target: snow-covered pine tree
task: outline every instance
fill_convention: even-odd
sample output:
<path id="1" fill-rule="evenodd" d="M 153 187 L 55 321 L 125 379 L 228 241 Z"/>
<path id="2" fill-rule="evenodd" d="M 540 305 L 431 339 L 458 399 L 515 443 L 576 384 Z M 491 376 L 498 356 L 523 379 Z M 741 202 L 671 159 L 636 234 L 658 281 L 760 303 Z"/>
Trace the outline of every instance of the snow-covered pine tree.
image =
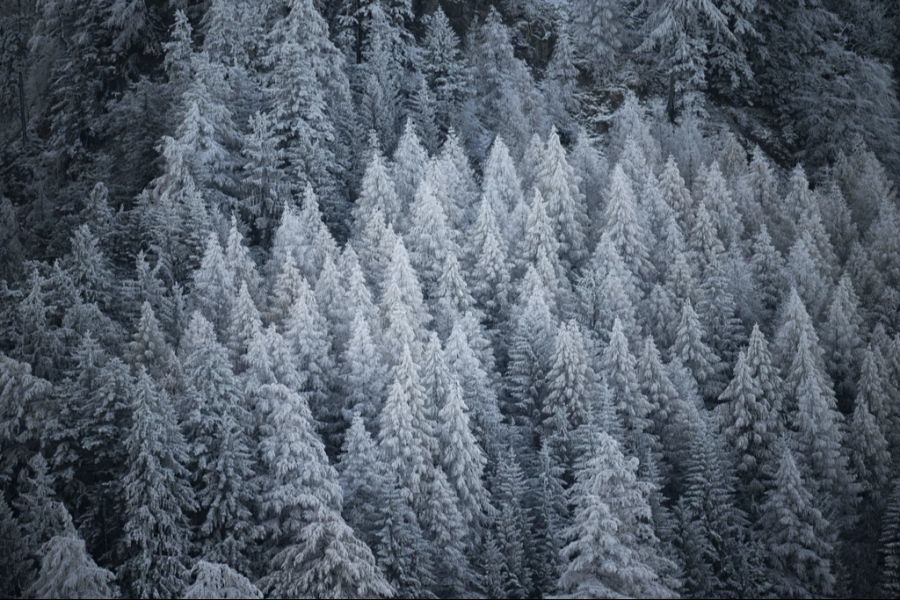
<path id="1" fill-rule="evenodd" d="M 547 214 L 553 224 L 559 244 L 559 255 L 565 269 L 577 269 L 588 256 L 586 241 L 587 213 L 583 195 L 579 188 L 580 181 L 568 160 L 557 130 L 552 127 L 536 174 L 536 184 L 546 204 Z"/>
<path id="2" fill-rule="evenodd" d="M 503 597 L 520 598 L 528 597 L 532 583 L 532 574 L 527 563 L 527 549 L 529 542 L 529 519 L 523 504 L 526 482 L 525 477 L 513 447 L 508 447 L 501 454 L 495 468 L 491 485 L 493 504 L 497 509 L 492 533 L 498 547 L 500 564 L 499 569 L 501 579 L 498 584 Z"/>
<path id="3" fill-rule="evenodd" d="M 601 353 L 599 372 L 608 387 L 615 412 L 620 418 L 625 430 L 625 446 L 629 452 L 635 452 L 640 448 L 648 447 L 645 437 L 650 424 L 649 419 L 651 406 L 641 390 L 635 370 L 636 361 L 630 349 L 621 323 L 617 318 L 614 322 L 609 342 Z"/>
<path id="4" fill-rule="evenodd" d="M 575 450 L 572 439 L 576 430 L 588 421 L 588 414 L 594 410 L 594 374 L 591 368 L 584 339 L 578 326 L 573 320 L 560 324 L 555 339 L 550 371 L 547 375 L 546 388 L 547 392 L 542 409 L 542 425 L 541 447 L 547 448 L 558 465 L 566 469 L 566 476 L 571 480 L 575 458 Z"/>
<path id="5" fill-rule="evenodd" d="M 69 598 L 114 598 L 119 596 L 118 588 L 115 583 L 115 575 L 108 570 L 98 566 L 87 552 L 84 541 L 75 534 L 54 536 L 46 543 L 42 550 L 41 566 L 36 578 L 28 591 L 31 596 L 38 598 L 50 597 Z"/>
<path id="6" fill-rule="evenodd" d="M 605 432 L 598 432 L 592 453 L 583 459 L 571 493 L 574 506 L 573 523 L 563 531 L 567 544 L 561 550 L 563 566 L 557 587 L 563 594 L 588 597 L 637 596 L 674 597 L 674 591 L 666 588 L 651 564 L 658 540 L 651 532 L 648 539 L 641 535 L 641 522 L 651 519 L 648 484 L 637 480 L 637 459 L 624 457 L 618 443 Z"/>
<path id="7" fill-rule="evenodd" d="M 188 462 L 189 450 L 177 422 L 168 394 L 155 383 L 142 366 L 137 375 L 133 411 L 133 425 L 126 442 L 130 466 L 123 482 L 125 523 L 122 553 L 126 558 L 119 574 L 127 589 L 136 596 L 158 597 L 178 595 L 183 588 L 187 571 L 186 564 L 190 550 L 190 526 L 188 518 L 197 506 L 189 480 Z"/>
<path id="8" fill-rule="evenodd" d="M 187 599 L 219 598 L 226 599 L 235 599 L 244 598 L 256 600 L 263 598 L 262 592 L 244 576 L 226 564 L 205 561 L 200 559 L 191 570 L 189 577 L 190 583 L 181 593 L 180 597 Z"/>
<path id="9" fill-rule="evenodd" d="M 721 390 L 719 376 L 721 369 L 719 358 L 704 340 L 705 333 L 697 315 L 692 306 L 690 300 L 686 300 L 682 306 L 681 315 L 677 329 L 673 353 L 677 355 L 685 366 L 689 368 L 700 386 L 704 397 L 716 398 Z"/>
<path id="10" fill-rule="evenodd" d="M 182 342 L 180 359 L 188 389 L 183 401 L 185 416 L 183 425 L 188 443 L 190 460 L 189 467 L 193 481 L 198 510 L 195 516 L 200 525 L 194 539 L 200 555 L 213 562 L 222 562 L 249 573 L 251 545 L 255 535 L 252 512 L 254 491 L 253 452 L 247 435 L 250 413 L 244 403 L 225 348 L 217 340 L 211 324 L 199 312 L 195 312 Z"/>
<path id="11" fill-rule="evenodd" d="M 787 442 L 781 441 L 779 450 L 778 469 L 775 475 L 773 484 L 760 510 L 761 515 L 758 524 L 764 539 L 773 544 L 765 555 L 767 571 L 766 586 L 771 593 L 786 597 L 800 597 L 832 594 L 836 580 L 832 571 L 832 547 L 829 541 L 829 524 L 817 507 L 813 495 L 808 491 Z"/>

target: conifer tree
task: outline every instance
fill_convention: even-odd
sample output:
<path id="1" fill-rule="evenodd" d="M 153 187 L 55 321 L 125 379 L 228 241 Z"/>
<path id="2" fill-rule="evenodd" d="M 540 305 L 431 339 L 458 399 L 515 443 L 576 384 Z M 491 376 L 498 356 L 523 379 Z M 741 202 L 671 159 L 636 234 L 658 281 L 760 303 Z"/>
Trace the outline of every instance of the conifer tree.
<path id="1" fill-rule="evenodd" d="M 438 200 L 427 178 L 425 178 L 416 193 L 416 199 L 412 207 L 410 228 L 405 240 L 409 250 L 410 260 L 419 278 L 424 296 L 430 300 L 435 297 L 441 272 L 449 254 L 459 255 L 458 248 L 454 242 L 444 209 Z"/>
<path id="2" fill-rule="evenodd" d="M 845 401 L 855 393 L 855 385 L 859 372 L 862 344 L 861 334 L 862 322 L 859 312 L 859 302 L 849 277 L 845 274 L 834 289 L 832 300 L 828 309 L 827 318 L 821 329 L 821 340 L 826 358 L 826 366 L 835 386 L 835 392 L 840 400 Z"/>
<path id="3" fill-rule="evenodd" d="M 465 315 L 455 323 L 445 346 L 445 357 L 448 365 L 462 388 L 462 396 L 471 418 L 472 429 L 481 447 L 489 458 L 496 457 L 499 450 L 501 419 L 496 393 L 492 379 L 493 367 L 483 359 L 483 354 L 478 351 L 477 339 L 466 325 L 467 320 Z"/>
<path id="4" fill-rule="evenodd" d="M 499 552 L 501 581 L 499 582 L 503 597 L 523 598 L 527 597 L 532 583 L 532 574 L 527 563 L 527 551 L 529 524 L 527 514 L 522 503 L 525 490 L 525 479 L 524 474 L 512 447 L 508 447 L 500 455 L 491 486 L 493 503 L 497 510 L 494 522 L 494 534 Z"/>
<path id="5" fill-rule="evenodd" d="M 282 197 L 285 191 L 285 182 L 280 167 L 283 157 L 278 145 L 272 121 L 268 114 L 256 111 L 249 119 L 249 133 L 243 136 L 242 154 L 245 160 L 242 169 L 245 174 L 245 185 L 249 193 L 248 211 L 253 218 L 253 224 L 260 233 L 261 239 L 266 241 L 270 240 L 280 216 Z M 219 5 L 228 5 L 221 1 Z"/>
<path id="6" fill-rule="evenodd" d="M 589 413 L 593 408 L 593 389 L 594 374 L 590 367 L 583 337 L 575 321 L 560 324 L 555 340 L 550 371 L 547 375 L 547 392 L 542 411 L 542 447 L 547 447 L 557 462 L 562 466 L 571 469 L 574 459 L 574 449 L 571 444 L 571 437 L 577 429 L 587 422 Z"/>
<path id="7" fill-rule="evenodd" d="M 496 136 L 485 161 L 482 185 L 482 202 L 487 201 L 504 230 L 508 235 L 510 223 L 505 219 L 524 198 L 522 186 L 508 148 L 500 136 Z"/>
<path id="8" fill-rule="evenodd" d="M 143 367 L 152 378 L 168 389 L 172 389 L 175 384 L 178 373 L 178 367 L 174 352 L 166 340 L 153 310 L 148 302 L 143 302 L 141 309 L 141 317 L 127 350 L 128 359 L 135 371 Z"/>
<path id="9" fill-rule="evenodd" d="M 118 597 L 118 589 L 114 581 L 116 576 L 108 570 L 97 566 L 85 548 L 85 542 L 75 535 L 55 536 L 44 546 L 42 553 L 41 566 L 36 579 L 29 588 L 29 594 L 35 597 L 110 598 Z"/>
<path id="10" fill-rule="evenodd" d="M 636 201 L 633 189 L 620 164 L 613 168 L 607 193 L 604 215 L 603 236 L 609 238 L 628 268 L 638 281 L 648 281 L 651 276 L 646 234 L 636 212 Z"/>
<path id="11" fill-rule="evenodd" d="M 209 562 L 205 560 L 199 560 L 191 570 L 189 577 L 191 583 L 181 592 L 181 597 L 188 599 L 200 599 L 213 597 L 220 598 L 239 598 L 262 599 L 262 592 L 245 577 L 226 564 Z"/>
<path id="12" fill-rule="evenodd" d="M 706 411 L 701 409 L 694 427 L 694 439 L 691 445 L 690 458 L 684 478 L 685 491 L 679 500 L 677 511 L 683 523 L 692 530 L 682 539 L 682 550 L 686 556 L 684 572 L 686 590 L 697 595 L 718 595 L 738 591 L 751 594 L 757 584 L 753 579 L 756 557 L 749 540 L 747 515 L 736 504 L 736 485 L 728 455 Z"/>
<path id="13" fill-rule="evenodd" d="M 529 265 L 534 267 L 542 279 L 545 287 L 549 291 L 553 292 L 560 289 L 566 280 L 566 275 L 559 257 L 560 244 L 552 224 L 546 211 L 543 196 L 536 187 L 528 214 L 524 238 L 520 240 L 517 253 L 521 262 L 520 269 L 525 270 Z"/>
<path id="14" fill-rule="evenodd" d="M 0 532 L 2 536 L 0 544 L 0 566 L 3 570 L 5 576 L 0 587 L 0 591 L 10 597 L 19 596 L 21 588 L 28 584 L 27 580 L 31 574 L 29 571 L 31 566 L 19 526 L 8 503 L 5 498 L 0 498 Z"/>
<path id="15" fill-rule="evenodd" d="M 417 366 L 413 359 L 408 345 L 404 345 L 400 359 L 393 372 L 393 380 L 385 403 L 379 417 L 378 445 L 383 460 L 389 468 L 389 477 L 399 477 L 402 487 L 403 499 L 411 503 L 424 496 L 425 485 L 433 467 L 432 459 L 433 431 L 425 413 L 425 391 L 421 384 Z"/>
<path id="16" fill-rule="evenodd" d="M 739 353 L 732 380 L 719 397 L 719 406 L 724 436 L 738 460 L 736 471 L 744 490 L 753 497 L 757 497 L 765 489 L 764 476 L 774 464 L 771 451 L 780 431 L 779 416 L 773 403 L 774 398 L 766 394 L 759 378 L 758 367 L 753 364 L 753 358 L 747 359 L 749 351 Z"/>
<path id="17" fill-rule="evenodd" d="M 18 575 L 20 585 L 27 587 L 35 578 L 41 562 L 45 546 L 53 537 L 77 535 L 70 514 L 63 503 L 59 501 L 54 491 L 54 482 L 48 468 L 48 463 L 40 453 L 35 453 L 19 473 L 16 486 L 19 495 L 12 503 L 18 514 L 18 535 L 22 550 L 24 560 L 10 575 Z"/>
<path id="18" fill-rule="evenodd" d="M 886 439 L 878 422 L 869 405 L 869 399 L 865 393 L 861 393 L 856 396 L 854 409 L 849 424 L 846 443 L 849 447 L 849 465 L 863 493 L 878 501 L 889 483 L 889 475 L 891 468 L 891 457 Z"/>
<path id="19" fill-rule="evenodd" d="M 645 446 L 645 436 L 650 424 L 648 418 L 652 407 L 640 389 L 635 369 L 635 359 L 630 350 L 621 322 L 615 319 L 609 342 L 600 357 L 600 372 L 609 390 L 615 411 L 621 420 L 626 432 L 626 446 L 632 453 Z"/>
<path id="20" fill-rule="evenodd" d="M 465 314 L 475 312 L 479 314 L 479 321 L 485 319 L 480 311 L 475 308 L 475 301 L 461 272 L 460 264 L 454 253 L 448 253 L 444 263 L 443 269 L 438 281 L 437 294 L 437 306 L 435 311 L 437 315 L 435 328 L 446 338 L 454 322 Z"/>
<path id="21" fill-rule="evenodd" d="M 655 550 L 652 545 L 659 542 L 651 532 L 646 539 L 640 530 L 642 520 L 650 520 L 649 488 L 636 477 L 638 459 L 625 457 L 616 441 L 605 432 L 598 432 L 593 452 L 584 458 L 572 494 L 572 499 L 575 506 L 572 525 L 563 530 L 567 544 L 562 548 L 563 569 L 557 586 L 563 593 L 581 596 L 632 596 L 654 595 L 658 597 L 673 597 L 675 592 L 666 588 L 651 564 Z"/>
<path id="22" fill-rule="evenodd" d="M 391 167 L 391 174 L 399 201 L 397 206 L 400 212 L 392 214 L 389 206 L 384 213 L 388 223 L 399 233 L 405 233 L 408 225 L 408 219 L 407 215 L 415 199 L 416 192 L 425 173 L 425 167 L 428 160 L 427 151 L 422 147 L 413 122 L 408 118 L 401 136 L 394 152 Z"/>
<path id="23" fill-rule="evenodd" d="M 423 75 L 433 93 L 438 130 L 443 134 L 459 123 L 464 103 L 468 96 L 469 74 L 460 52 L 460 41 L 443 10 L 439 7 L 425 18 L 426 29 L 423 41 L 422 64 Z"/>
<path id="24" fill-rule="evenodd" d="M 536 176 L 536 183 L 546 203 L 547 213 L 554 227 L 559 244 L 560 259 L 567 268 L 578 268 L 587 257 L 586 237 L 587 215 L 584 198 L 579 188 L 579 179 L 574 170 L 567 160 L 566 152 L 561 143 L 558 133 L 554 126 L 548 136 L 546 144 Z"/>
<path id="25" fill-rule="evenodd" d="M 718 379 L 720 368 L 719 358 L 709 346 L 704 341 L 705 333 L 696 313 L 688 300 L 682 306 L 681 315 L 677 330 L 673 352 L 678 355 L 683 364 L 690 369 L 705 397 L 716 397 L 721 390 L 720 383 Z"/>
<path id="26" fill-rule="evenodd" d="M 354 230 L 358 236 L 375 216 L 377 210 L 391 223 L 396 222 L 402 212 L 399 198 L 384 158 L 377 145 L 377 138 L 372 137 L 371 158 L 366 167 L 362 180 L 359 195 L 354 204 L 353 214 L 354 218 Z"/>
<path id="27" fill-rule="evenodd" d="M 326 220 L 332 224 L 347 216 L 341 201 L 338 171 L 341 157 L 336 146 L 339 136 L 339 120 L 349 101 L 349 84 L 341 63 L 339 53 L 329 38 L 327 25 L 314 4 L 308 0 L 282 0 L 276 5 L 280 13 L 267 34 L 263 46 L 265 63 L 269 68 L 265 82 L 266 95 L 270 103 L 276 138 L 285 164 L 281 165 L 294 192 L 299 192 L 310 183 L 327 199 Z"/>
<path id="28" fill-rule="evenodd" d="M 832 547 L 828 540 L 828 523 L 816 506 L 813 496 L 805 487 L 804 481 L 787 444 L 782 443 L 775 481 L 761 508 L 759 527 L 765 539 L 769 541 L 771 550 L 766 555 L 766 565 L 770 574 L 767 576 L 770 593 L 791 597 L 802 597 L 814 595 L 828 595 L 833 592 L 835 581 L 831 564 Z"/>
<path id="29" fill-rule="evenodd" d="M 189 481 L 188 463 L 189 451 L 176 422 L 168 395 L 153 382 L 145 369 L 141 368 L 137 376 L 133 412 L 133 425 L 126 442 L 130 467 L 123 483 L 125 494 L 124 514 L 126 519 L 122 553 L 126 556 L 121 575 L 131 593 L 139 596 L 156 597 L 177 595 L 183 589 L 190 538 L 188 516 L 197 506 Z"/>
<path id="30" fill-rule="evenodd" d="M 483 451 L 472 433 L 461 390 L 459 384 L 454 381 L 451 385 L 447 401 L 439 411 L 440 431 L 441 462 L 450 484 L 458 499 L 460 512 L 468 527 L 478 528 L 489 512 L 488 496 L 482 481 L 485 462 Z"/>
<path id="31" fill-rule="evenodd" d="M 201 523 L 195 539 L 202 556 L 210 560 L 224 562 L 246 572 L 250 565 L 247 555 L 254 535 L 252 519 L 253 478 L 253 455 L 246 435 L 250 414 L 244 405 L 224 347 L 217 342 L 212 326 L 199 312 L 195 312 L 183 340 L 180 358 L 189 387 L 185 400 L 186 417 L 184 427 L 188 441 L 191 473 L 198 507 L 197 520 Z"/>
<path id="32" fill-rule="evenodd" d="M 344 400 L 342 417 L 345 423 L 349 423 L 353 413 L 358 413 L 373 430 L 386 395 L 387 383 L 385 374 L 386 370 L 380 354 L 374 344 L 369 325 L 363 317 L 357 314 L 352 321 L 350 339 L 343 353 L 339 364 L 341 389 Z"/>
<path id="33" fill-rule="evenodd" d="M 200 309 L 208 320 L 213 323 L 217 331 L 224 331 L 232 300 L 236 295 L 237 291 L 234 287 L 234 276 L 225 259 L 223 249 L 216 235 L 212 233 L 207 238 L 203 257 L 199 267 L 194 273 L 191 297 L 194 307 Z"/>
<path id="34" fill-rule="evenodd" d="M 798 454 L 802 459 L 801 464 L 812 493 L 821 495 L 826 517 L 837 527 L 842 527 L 842 521 L 855 505 L 857 485 L 848 469 L 848 460 L 843 447 L 843 417 L 837 410 L 834 394 L 816 357 L 812 344 L 805 331 L 801 331 L 796 350 L 786 382 L 794 413 L 792 426 L 797 433 L 795 439 Z"/>
<path id="35" fill-rule="evenodd" d="M 895 476 L 890 495 L 887 499 L 884 513 L 882 519 L 882 527 L 879 541 L 880 545 L 881 570 L 879 578 L 879 591 L 883 597 L 888 598 L 896 594 L 900 589 L 897 576 L 900 572 L 900 484 Z"/>

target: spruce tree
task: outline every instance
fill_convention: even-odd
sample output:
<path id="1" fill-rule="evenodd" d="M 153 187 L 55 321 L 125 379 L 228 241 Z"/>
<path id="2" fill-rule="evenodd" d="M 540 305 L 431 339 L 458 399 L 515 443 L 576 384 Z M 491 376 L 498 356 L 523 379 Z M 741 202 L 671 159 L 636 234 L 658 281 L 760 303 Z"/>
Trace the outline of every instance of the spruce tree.
<path id="1" fill-rule="evenodd" d="M 262 592 L 244 576 L 226 564 L 210 562 L 200 559 L 191 570 L 189 576 L 190 582 L 181 593 L 181 597 L 187 599 L 200 599 L 213 597 L 220 598 L 248 598 L 256 600 L 262 598 Z"/>
<path id="2" fill-rule="evenodd" d="M 583 459 L 572 493 L 572 501 L 575 506 L 572 525 L 564 530 L 566 544 L 561 551 L 564 566 L 557 587 L 563 594 L 582 596 L 641 596 L 671 597 L 675 594 L 663 584 L 659 575 L 650 564 L 656 551 L 652 546 L 659 542 L 652 533 L 645 539 L 640 532 L 641 522 L 650 519 L 649 488 L 636 477 L 638 459 L 625 457 L 616 441 L 605 432 L 598 432 L 592 452 Z"/>
<path id="3" fill-rule="evenodd" d="M 587 257 L 586 237 L 587 213 L 583 196 L 579 188 L 579 179 L 568 160 L 555 126 L 550 132 L 537 174 L 537 185 L 546 203 L 547 213 L 552 223 L 560 244 L 560 259 L 567 268 L 578 268 Z"/>
<path id="4" fill-rule="evenodd" d="M 190 532 L 188 516 L 198 507 L 190 485 L 188 468 L 189 450 L 176 422 L 168 395 L 152 379 L 142 366 L 137 377 L 133 410 L 133 425 L 126 442 L 130 467 L 124 479 L 125 501 L 124 507 L 125 521 L 122 553 L 126 558 L 120 574 L 127 588 L 136 596 L 157 597 L 178 595 L 183 588 L 186 574 L 186 561 L 189 555 Z"/>
<path id="5" fill-rule="evenodd" d="M 804 481 L 787 444 L 782 442 L 777 470 L 773 484 L 760 510 L 761 516 L 758 525 L 771 550 L 766 554 L 767 584 L 768 592 L 784 597 L 795 598 L 819 595 L 829 595 L 833 592 L 835 583 L 831 562 L 832 549 L 828 535 L 829 524 L 816 506 L 813 496 L 804 485 Z"/>
<path id="6" fill-rule="evenodd" d="M 55 536 L 44 546 L 42 553 L 41 567 L 29 590 L 29 595 L 39 598 L 48 597 L 81 598 L 118 598 L 118 589 L 114 581 L 116 576 L 108 570 L 97 566 L 85 548 L 85 542 L 75 535 Z"/>

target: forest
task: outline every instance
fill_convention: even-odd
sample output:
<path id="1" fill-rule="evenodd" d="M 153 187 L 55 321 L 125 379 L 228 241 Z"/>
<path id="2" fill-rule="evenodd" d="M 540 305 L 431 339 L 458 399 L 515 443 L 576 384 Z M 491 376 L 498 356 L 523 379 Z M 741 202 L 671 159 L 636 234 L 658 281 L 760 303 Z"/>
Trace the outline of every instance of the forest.
<path id="1" fill-rule="evenodd" d="M 890 0 L 0 0 L 0 405 L 0 598 L 755 598 L 900 597 L 900 95 L 900 3 Z"/>

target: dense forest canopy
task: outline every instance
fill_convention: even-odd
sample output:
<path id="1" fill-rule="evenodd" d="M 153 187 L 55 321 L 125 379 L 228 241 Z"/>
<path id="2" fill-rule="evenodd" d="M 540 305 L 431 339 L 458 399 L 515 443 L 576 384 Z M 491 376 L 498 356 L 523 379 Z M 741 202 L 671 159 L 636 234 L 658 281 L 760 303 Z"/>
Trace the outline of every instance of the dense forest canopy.
<path id="1" fill-rule="evenodd" d="M 900 132 L 900 4 L 879 0 L 1 0 L 0 9 L 0 505 L 0 597 L 897 597 L 900 593 Z"/>

